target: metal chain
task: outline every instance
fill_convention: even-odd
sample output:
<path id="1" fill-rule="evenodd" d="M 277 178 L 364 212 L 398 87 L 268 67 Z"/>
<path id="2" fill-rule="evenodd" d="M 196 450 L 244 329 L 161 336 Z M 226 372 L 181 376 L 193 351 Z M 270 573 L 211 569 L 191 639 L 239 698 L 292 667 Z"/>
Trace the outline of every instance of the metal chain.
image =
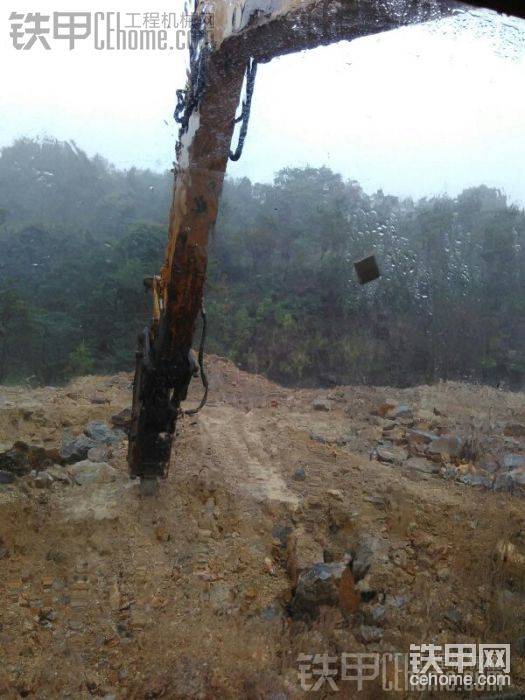
<path id="1" fill-rule="evenodd" d="M 251 105 L 257 69 L 257 61 L 251 57 L 247 62 L 246 71 L 246 97 L 242 104 L 242 108 L 240 116 L 235 118 L 235 123 L 242 122 L 239 137 L 238 145 L 234 152 L 230 151 L 229 156 L 230 160 L 234 161 L 238 161 L 241 157 L 247 132 L 250 115 Z"/>

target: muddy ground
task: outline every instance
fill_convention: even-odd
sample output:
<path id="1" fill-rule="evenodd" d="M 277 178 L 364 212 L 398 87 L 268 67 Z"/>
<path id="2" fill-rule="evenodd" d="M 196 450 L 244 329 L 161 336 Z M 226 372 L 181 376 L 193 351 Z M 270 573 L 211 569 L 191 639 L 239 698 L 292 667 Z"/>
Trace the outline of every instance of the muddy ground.
<path id="1" fill-rule="evenodd" d="M 512 643 L 512 692 L 525 689 L 525 504 L 518 480 L 512 488 L 493 489 L 507 454 L 524 455 L 525 445 L 518 426 L 525 423 L 524 396 L 454 382 L 405 390 L 342 386 L 328 390 L 288 390 L 243 372 L 220 358 L 209 358 L 210 401 L 199 415 L 182 418 L 169 474 L 155 498 L 141 498 L 137 483 L 127 478 L 124 439 L 110 445 L 106 460 L 115 470 L 90 483 L 76 484 L 67 464 L 51 468 L 48 482 L 37 476 L 45 465 L 0 487 L 0 642 L 1 646 L 0 693 L 1 697 L 72 698 L 255 698 L 281 700 L 305 696 L 298 677 L 298 655 L 386 652 L 407 653 L 411 644 Z M 61 388 L 0 388 L 0 443 L 5 451 L 17 440 L 53 450 L 94 420 L 107 421 L 130 404 L 131 376 L 122 373 L 113 377 L 86 377 Z M 323 561 L 336 578 L 337 562 L 345 566 L 344 585 L 337 579 L 338 599 L 316 592 L 299 601 L 296 592 L 299 576 Z M 410 430 L 456 437 L 463 447 L 457 455 L 432 455 L 432 470 L 409 467 L 408 458 L 427 459 L 425 449 L 407 443 Z M 388 698 L 380 678 L 365 682 L 362 689 L 336 676 L 339 697 Z M 488 481 L 479 487 L 461 483 L 463 476 L 475 474 Z M 311 698 L 335 695 L 326 681 Z M 431 697 L 400 690 L 396 697 Z"/>

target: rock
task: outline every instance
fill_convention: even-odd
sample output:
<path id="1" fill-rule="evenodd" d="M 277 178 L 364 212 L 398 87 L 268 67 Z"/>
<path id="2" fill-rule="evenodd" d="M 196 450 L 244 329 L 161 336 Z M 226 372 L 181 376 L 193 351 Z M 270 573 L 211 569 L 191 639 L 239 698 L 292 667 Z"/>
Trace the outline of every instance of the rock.
<path id="1" fill-rule="evenodd" d="M 211 588 L 209 594 L 209 598 L 212 609 L 219 614 L 228 612 L 231 607 L 233 597 L 231 588 L 225 583 L 215 583 Z"/>
<path id="2" fill-rule="evenodd" d="M 41 469 L 49 465 L 54 461 L 61 461 L 61 457 L 55 449 L 47 449 L 43 447 L 31 445 L 21 441 L 17 441 L 11 448 L 4 452 L 0 453 L 0 469 L 12 473 L 16 476 L 22 476 L 30 473 L 32 469 Z"/>
<path id="3" fill-rule="evenodd" d="M 508 474 L 509 479 L 515 484 L 522 486 L 525 486 L 525 468 L 510 471 Z"/>
<path id="4" fill-rule="evenodd" d="M 314 441 L 323 444 L 327 444 L 329 440 L 325 437 L 319 434 L 312 431 L 309 435 L 310 439 Z"/>
<path id="5" fill-rule="evenodd" d="M 459 480 L 460 482 L 470 486 L 482 486 L 486 488 L 492 488 L 492 479 L 486 476 L 479 474 L 466 474 L 461 476 Z"/>
<path id="6" fill-rule="evenodd" d="M 347 445 L 355 441 L 355 435 L 350 433 L 347 434 L 339 437 L 338 436 L 335 440 L 335 445 L 342 447 Z"/>
<path id="7" fill-rule="evenodd" d="M 118 471 L 105 462 L 92 462 L 89 460 L 83 460 L 75 464 L 68 468 L 69 473 L 77 484 L 82 485 L 93 483 L 108 483 L 115 480 Z"/>
<path id="8" fill-rule="evenodd" d="M 508 473 L 504 473 L 496 475 L 493 485 L 493 491 L 512 491 L 514 487 L 514 482 L 510 477 Z"/>
<path id="9" fill-rule="evenodd" d="M 426 431 L 414 429 L 410 429 L 406 431 L 406 435 L 409 445 L 428 445 L 438 437 L 434 433 Z"/>
<path id="10" fill-rule="evenodd" d="M 349 531 L 355 526 L 356 513 L 349 510 L 347 506 L 343 502 L 335 498 L 329 500 L 327 518 L 331 533 L 335 533 L 341 530 Z"/>
<path id="11" fill-rule="evenodd" d="M 321 606 L 339 606 L 346 612 L 350 613 L 356 611 L 359 604 L 359 593 L 355 589 L 353 578 L 349 567 L 342 563 L 319 563 L 301 573 L 290 607 L 291 614 L 293 618 L 316 617 Z"/>
<path id="12" fill-rule="evenodd" d="M 507 423 L 504 429 L 504 435 L 508 437 L 521 438 L 525 437 L 525 425 L 521 424 L 513 423 Z"/>
<path id="13" fill-rule="evenodd" d="M 90 399 L 91 403 L 97 405 L 109 404 L 110 400 L 102 394 L 94 394 Z"/>
<path id="14" fill-rule="evenodd" d="M 278 523 L 273 527 L 272 532 L 272 537 L 278 542 L 278 546 L 282 548 L 286 548 L 288 543 L 288 537 L 292 534 L 293 530 L 291 526 L 282 523 Z"/>
<path id="15" fill-rule="evenodd" d="M 118 413 L 111 416 L 110 422 L 114 428 L 119 428 L 125 431 L 125 432 L 129 430 L 131 423 L 131 418 L 132 416 L 130 408 L 125 408 Z"/>
<path id="16" fill-rule="evenodd" d="M 171 537 L 171 533 L 164 519 L 161 519 L 161 521 L 157 523 L 154 529 L 155 536 L 158 542 L 166 542 L 170 541 Z"/>
<path id="17" fill-rule="evenodd" d="M 525 657 L 525 636 L 520 636 L 522 637 L 517 638 L 512 645 L 512 651 L 518 654 L 523 657 L 524 655 Z"/>
<path id="18" fill-rule="evenodd" d="M 443 435 L 437 438 L 430 443 L 427 448 L 427 453 L 432 455 L 452 458 L 459 457 L 462 449 L 462 441 L 458 436 L 450 434 L 451 435 Z"/>
<path id="19" fill-rule="evenodd" d="M 386 413 L 386 416 L 388 419 L 395 420 L 402 418 L 412 419 L 413 415 L 412 411 L 408 405 L 401 404 L 397 404 Z"/>
<path id="20" fill-rule="evenodd" d="M 286 547 L 286 567 L 293 586 L 296 586 L 300 575 L 304 571 L 323 561 L 323 548 L 313 537 L 302 528 L 298 528 L 288 535 Z"/>
<path id="21" fill-rule="evenodd" d="M 356 589 L 360 592 L 361 598 L 364 602 L 368 602 L 372 600 L 377 596 L 377 592 L 371 583 L 369 575 L 368 575 L 356 582 Z"/>
<path id="22" fill-rule="evenodd" d="M 395 444 L 403 444 L 406 440 L 405 430 L 400 427 L 396 426 L 389 429 L 383 429 L 382 435 L 384 440 L 387 440 Z"/>
<path id="23" fill-rule="evenodd" d="M 407 467 L 414 470 L 425 473 L 430 474 L 439 473 L 439 468 L 437 464 L 431 461 L 424 458 L 416 457 L 412 457 L 405 462 L 403 466 Z"/>
<path id="24" fill-rule="evenodd" d="M 90 421 L 87 425 L 84 431 L 86 435 L 98 444 L 102 443 L 107 445 L 120 443 L 125 437 L 125 433 L 121 430 L 113 430 L 105 423 L 101 421 Z"/>
<path id="25" fill-rule="evenodd" d="M 388 413 L 396 407 L 396 402 L 387 399 L 375 412 L 375 413 L 381 417 L 385 417 Z"/>
<path id="26" fill-rule="evenodd" d="M 47 471 L 43 470 L 38 473 L 34 479 L 34 483 L 37 488 L 50 488 L 54 481 L 53 477 Z"/>
<path id="27" fill-rule="evenodd" d="M 68 437 L 64 438 L 60 451 L 61 457 L 69 464 L 81 461 L 87 459 L 88 452 L 91 448 L 96 447 L 96 442 L 83 434 L 77 437 Z"/>
<path id="28" fill-rule="evenodd" d="M 336 489 L 328 489 L 326 493 L 331 498 L 342 502 L 344 499 L 344 495 L 342 490 Z"/>
<path id="29" fill-rule="evenodd" d="M 96 446 L 89 449 L 87 455 L 87 459 L 93 462 L 106 462 L 108 458 L 108 451 L 105 446 L 101 445 Z"/>
<path id="30" fill-rule="evenodd" d="M 57 465 L 53 465 L 46 469 L 47 473 L 51 475 L 54 480 L 66 483 L 71 483 L 71 480 L 66 470 L 63 466 Z"/>
<path id="31" fill-rule="evenodd" d="M 81 622 L 80 622 L 76 620 L 71 620 L 68 622 L 68 626 L 71 631 L 81 631 L 85 628 L 84 627 Z"/>
<path id="32" fill-rule="evenodd" d="M 347 401 L 344 390 L 338 389 L 333 392 L 327 396 L 328 399 L 334 401 L 341 403 L 343 403 Z M 335 382 L 336 384 L 340 382 Z"/>
<path id="33" fill-rule="evenodd" d="M 525 583 L 525 553 L 523 549 L 515 544 L 507 540 L 500 540 L 496 546 L 496 560 L 498 563 L 498 574 L 501 587 L 507 582 L 512 582 L 515 589 L 514 594 L 518 593 L 522 594 Z"/>
<path id="34" fill-rule="evenodd" d="M 11 473 L 16 476 L 22 476 L 29 473 L 32 468 L 26 451 L 24 450 L 17 449 L 15 445 L 10 449 L 0 454 L 0 467 L 3 471 Z"/>
<path id="35" fill-rule="evenodd" d="M 296 469 L 294 473 L 292 478 L 297 481 L 305 481 L 306 479 L 306 472 L 304 468 L 305 467 L 298 467 L 300 468 Z"/>
<path id="36" fill-rule="evenodd" d="M 378 447 L 376 452 L 377 452 L 378 461 L 395 464 L 400 464 L 406 460 L 408 456 L 406 450 L 399 448 L 394 447 L 388 448 L 382 447 Z"/>
<path id="37" fill-rule="evenodd" d="M 387 419 L 384 419 L 382 423 L 383 431 L 383 432 L 391 430 L 397 426 L 397 425 L 396 421 L 391 420 Z"/>
<path id="38" fill-rule="evenodd" d="M 448 567 L 444 566 L 439 568 L 436 573 L 437 574 L 437 578 L 441 581 L 443 581 L 447 580 L 450 576 L 450 570 Z"/>
<path id="39" fill-rule="evenodd" d="M 457 467 L 455 467 L 455 466 L 450 464 L 445 467 L 443 473 L 442 471 L 443 477 L 447 480 L 454 480 L 460 473 Z"/>
<path id="40" fill-rule="evenodd" d="M 356 631 L 356 638 L 363 643 L 368 644 L 374 642 L 380 641 L 383 636 L 383 631 L 381 628 L 372 626 L 364 625 L 360 625 Z"/>
<path id="41" fill-rule="evenodd" d="M 0 484 L 9 484 L 15 481 L 15 475 L 11 472 L 3 470 L 0 470 Z"/>
<path id="42" fill-rule="evenodd" d="M 351 566 L 354 579 L 357 582 L 364 578 L 374 563 L 382 564 L 388 560 L 388 551 L 389 545 L 386 541 L 371 535 L 365 534 L 361 538 L 354 555 Z"/>
<path id="43" fill-rule="evenodd" d="M 417 423 L 426 423 L 431 424 L 435 423 L 436 419 L 436 414 L 432 411 L 424 409 L 419 409 L 415 416 Z"/>
<path id="44" fill-rule="evenodd" d="M 374 622 L 378 622 L 384 619 L 386 615 L 386 605 L 377 604 L 370 607 L 370 611 L 371 617 Z"/>
<path id="45" fill-rule="evenodd" d="M 517 469 L 525 468 L 525 455 L 517 454 L 508 454 L 503 457 L 502 464 L 503 469 L 509 471 Z"/>
<path id="46" fill-rule="evenodd" d="M 281 617 L 283 613 L 282 607 L 278 603 L 273 603 L 264 608 L 261 613 L 261 617 L 266 621 L 270 622 Z"/>
<path id="47" fill-rule="evenodd" d="M 408 601 L 408 597 L 404 595 L 388 595 L 386 603 L 387 602 L 388 606 L 398 609 L 405 607 Z"/>
<path id="48" fill-rule="evenodd" d="M 329 401 L 324 399 L 318 399 L 314 399 L 312 403 L 312 408 L 317 411 L 329 411 L 331 410 L 331 406 Z"/>
<path id="49" fill-rule="evenodd" d="M 483 458 L 478 464 L 479 468 L 491 474 L 493 474 L 499 470 L 500 466 L 497 461 L 495 457 L 489 455 Z"/>
<path id="50" fill-rule="evenodd" d="M 460 612 L 457 608 L 452 607 L 447 610 L 444 615 L 445 619 L 446 619 L 453 624 L 458 627 L 462 625 L 463 620 L 462 616 Z"/>
<path id="51" fill-rule="evenodd" d="M 275 577 L 276 573 L 275 565 L 272 558 L 268 556 L 264 558 L 264 568 L 266 572 Z"/>

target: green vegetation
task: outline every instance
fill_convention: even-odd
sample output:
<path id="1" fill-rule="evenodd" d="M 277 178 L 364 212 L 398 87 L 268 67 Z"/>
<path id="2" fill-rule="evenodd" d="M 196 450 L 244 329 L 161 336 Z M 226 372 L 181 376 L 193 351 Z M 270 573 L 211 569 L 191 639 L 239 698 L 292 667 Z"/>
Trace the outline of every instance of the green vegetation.
<path id="1" fill-rule="evenodd" d="M 456 198 L 440 196 L 415 202 L 382 194 L 366 195 L 357 182 L 348 182 L 326 168 L 289 169 L 277 173 L 273 184 L 252 184 L 248 179 L 226 181 L 217 228 L 211 241 L 207 306 L 210 330 L 208 350 L 228 356 L 243 367 L 289 384 L 368 383 L 402 385 L 456 378 L 522 386 L 525 375 L 525 212 L 509 204 L 501 192 L 482 186 L 467 190 Z M 2 150 L 0 158 L 0 381 L 60 382 L 76 374 L 113 371 L 132 368 L 136 334 L 148 319 L 149 301 L 141 278 L 158 270 L 163 260 L 172 176 L 139 170 L 119 171 L 99 157 L 89 158 L 73 144 L 23 139 Z M 382 271 L 381 279 L 361 288 L 354 279 L 352 261 L 374 250 Z"/>

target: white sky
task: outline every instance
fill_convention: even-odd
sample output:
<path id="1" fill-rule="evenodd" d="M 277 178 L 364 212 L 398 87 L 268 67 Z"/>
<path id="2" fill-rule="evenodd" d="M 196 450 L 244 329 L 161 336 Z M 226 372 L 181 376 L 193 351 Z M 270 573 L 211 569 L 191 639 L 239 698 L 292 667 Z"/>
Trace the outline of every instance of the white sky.
<path id="1" fill-rule="evenodd" d="M 241 162 L 229 164 L 229 174 L 268 181 L 281 166 L 324 165 L 360 181 L 368 192 L 381 187 L 389 194 L 421 196 L 448 192 L 453 195 L 465 187 L 482 183 L 500 187 L 515 201 L 525 202 L 525 21 L 502 19 L 484 11 L 465 18 L 410 28 L 280 58 L 259 67 L 247 140 Z M 72 52 L 62 43 L 50 39 L 52 50 L 14 51 L 9 37 L 8 10 L 0 19 L 0 62 L 2 73 L 0 147 L 21 135 L 46 135 L 73 140 L 90 154 L 98 152 L 120 167 L 140 166 L 160 170 L 171 168 L 177 131 L 172 118 L 176 88 L 185 85 L 186 52 L 94 51 L 87 40 Z M 52 5 L 34 0 L 29 10 L 49 13 L 57 10 L 145 12 L 182 10 L 182 0 L 151 8 L 136 0 L 116 0 L 110 8 L 57 0 Z"/>

